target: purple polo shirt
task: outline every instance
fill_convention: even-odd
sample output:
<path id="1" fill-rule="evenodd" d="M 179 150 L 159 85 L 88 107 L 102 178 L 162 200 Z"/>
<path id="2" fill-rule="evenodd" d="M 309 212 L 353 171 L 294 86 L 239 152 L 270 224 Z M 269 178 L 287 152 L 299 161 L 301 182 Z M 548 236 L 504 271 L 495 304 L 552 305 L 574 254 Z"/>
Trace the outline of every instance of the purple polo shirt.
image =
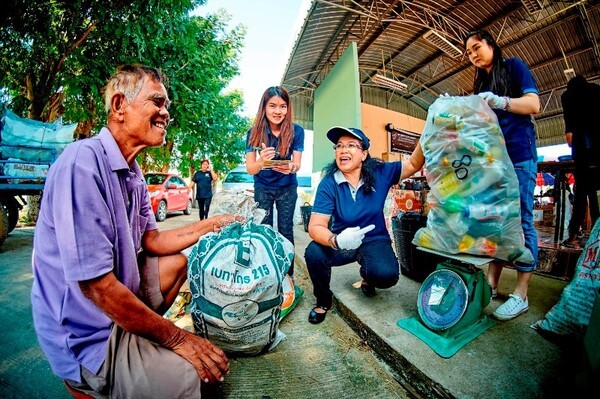
<path id="1" fill-rule="evenodd" d="M 109 130 L 104 127 L 98 136 L 70 144 L 51 167 L 49 171 L 34 237 L 33 270 L 34 279 L 31 295 L 34 323 L 40 345 L 47 357 L 55 374 L 60 377 L 80 382 L 80 364 L 96 374 L 104 361 L 108 338 L 113 322 L 81 292 L 77 282 L 92 279 L 112 271 L 120 281 L 134 293 L 138 294 L 140 279 L 137 262 L 137 254 L 141 247 L 142 236 L 147 231 L 157 229 L 155 217 L 152 211 L 146 184 L 137 163 L 128 165 Z"/>

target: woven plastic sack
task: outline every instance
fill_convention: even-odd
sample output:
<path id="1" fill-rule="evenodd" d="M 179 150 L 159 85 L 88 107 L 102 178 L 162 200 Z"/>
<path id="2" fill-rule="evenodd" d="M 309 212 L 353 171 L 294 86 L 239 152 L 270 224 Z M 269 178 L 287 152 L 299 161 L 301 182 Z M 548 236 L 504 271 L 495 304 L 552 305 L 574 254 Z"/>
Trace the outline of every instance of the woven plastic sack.
<path id="1" fill-rule="evenodd" d="M 245 223 L 236 222 L 217 233 L 213 233 L 203 236 L 193 248 L 189 256 L 188 278 L 192 295 L 190 309 L 196 333 L 208 339 L 227 353 L 253 355 L 273 348 L 285 335 L 278 330 L 283 299 L 283 281 L 293 259 L 294 249 L 292 243 L 269 226 L 257 224 L 250 220 Z"/>
<path id="2" fill-rule="evenodd" d="M 6 159 L 10 157 L 32 162 L 53 162 L 57 156 L 61 154 L 64 149 L 69 143 L 73 142 L 73 137 L 78 123 L 63 125 L 60 119 L 53 123 L 47 123 L 31 119 L 21 118 L 8 109 L 2 116 L 2 126 L 0 136 L 2 145 L 2 157 Z M 11 147 L 14 146 L 46 147 L 49 149 L 15 147 Z"/>
<path id="3" fill-rule="evenodd" d="M 532 253 L 524 246 L 524 237 L 521 225 L 518 180 L 511 161 L 495 114 L 478 95 L 462 97 L 443 97 L 436 100 L 429 109 L 426 123 L 420 142 L 425 158 L 426 177 L 430 190 L 427 199 L 429 209 L 427 225 L 416 233 L 413 244 L 451 254 L 463 253 L 486 256 L 510 261 L 533 262 Z"/>
<path id="4" fill-rule="evenodd" d="M 208 216 L 209 217 L 226 214 L 234 214 L 240 216 L 245 219 L 252 217 L 255 221 L 259 221 L 263 220 L 266 214 L 265 210 L 258 208 L 256 203 L 253 198 L 253 194 L 247 191 L 231 191 L 221 190 L 213 196 Z"/>
<path id="5" fill-rule="evenodd" d="M 541 333 L 547 332 L 555 336 L 582 339 L 586 333 L 595 299 L 595 293 L 600 291 L 600 223 L 598 218 L 581 255 L 578 259 L 572 281 L 564 289 L 559 300 L 547 313 L 543 319 L 534 323 L 530 326 Z"/>

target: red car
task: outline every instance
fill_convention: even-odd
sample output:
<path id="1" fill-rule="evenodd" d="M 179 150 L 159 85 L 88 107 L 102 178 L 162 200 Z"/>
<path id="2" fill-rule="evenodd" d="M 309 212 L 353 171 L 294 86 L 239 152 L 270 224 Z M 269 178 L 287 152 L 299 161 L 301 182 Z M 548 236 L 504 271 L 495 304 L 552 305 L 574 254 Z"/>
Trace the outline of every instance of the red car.
<path id="1" fill-rule="evenodd" d="M 179 211 L 183 211 L 185 215 L 190 215 L 192 211 L 192 191 L 182 178 L 174 174 L 162 173 L 146 173 L 145 178 L 149 192 L 153 211 L 157 221 L 161 222 L 165 220 L 168 213 Z"/>

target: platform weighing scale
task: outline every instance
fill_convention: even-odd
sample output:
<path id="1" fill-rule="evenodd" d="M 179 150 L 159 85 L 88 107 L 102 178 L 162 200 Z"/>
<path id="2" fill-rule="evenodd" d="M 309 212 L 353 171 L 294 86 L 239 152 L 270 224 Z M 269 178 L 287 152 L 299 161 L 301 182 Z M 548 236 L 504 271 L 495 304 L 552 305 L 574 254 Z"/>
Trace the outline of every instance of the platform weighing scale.
<path id="1" fill-rule="evenodd" d="M 423 341 L 442 357 L 448 358 L 454 355 L 458 350 L 495 324 L 493 320 L 483 314 L 483 309 L 489 305 L 491 297 L 491 289 L 481 267 L 494 259 L 461 254 L 449 254 L 421 247 L 417 248 L 422 251 L 434 253 L 450 259 L 439 263 L 436 268 L 423 282 L 419 291 L 417 300 L 418 316 L 399 320 L 397 324 Z"/>

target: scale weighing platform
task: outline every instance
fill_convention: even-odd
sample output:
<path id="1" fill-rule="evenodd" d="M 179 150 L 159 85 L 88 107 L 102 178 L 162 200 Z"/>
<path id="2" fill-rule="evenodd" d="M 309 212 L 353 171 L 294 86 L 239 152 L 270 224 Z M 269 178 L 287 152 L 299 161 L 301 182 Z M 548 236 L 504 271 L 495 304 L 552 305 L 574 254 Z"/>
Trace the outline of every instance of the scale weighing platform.
<path id="1" fill-rule="evenodd" d="M 449 260 L 439 263 L 436 268 L 423 282 L 419 291 L 417 302 L 419 316 L 400 320 L 396 323 L 402 328 L 410 332 L 428 345 L 441 357 L 448 358 L 454 355 L 458 350 L 497 323 L 483 314 L 483 309 L 489 305 L 491 298 L 491 289 L 481 267 L 494 259 L 462 254 L 450 254 L 418 246 L 419 250 L 436 254 L 449 258 Z"/>

